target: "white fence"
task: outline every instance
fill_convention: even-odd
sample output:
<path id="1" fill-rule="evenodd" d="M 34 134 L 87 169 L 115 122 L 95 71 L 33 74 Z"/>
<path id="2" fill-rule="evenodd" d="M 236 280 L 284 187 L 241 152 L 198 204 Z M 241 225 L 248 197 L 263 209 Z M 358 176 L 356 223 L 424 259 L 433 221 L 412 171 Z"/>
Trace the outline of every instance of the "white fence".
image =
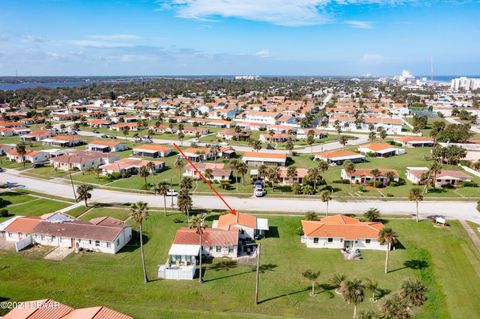
<path id="1" fill-rule="evenodd" d="M 175 267 L 177 266 L 160 265 L 158 271 L 158 277 L 163 279 L 182 280 L 193 280 L 195 273 L 196 269 L 196 265 L 187 266 L 183 266 Z"/>
<path id="2" fill-rule="evenodd" d="M 15 242 L 15 247 L 17 252 L 27 247 L 32 244 L 32 238 L 29 234 L 28 236 L 21 240 L 17 242 Z"/>

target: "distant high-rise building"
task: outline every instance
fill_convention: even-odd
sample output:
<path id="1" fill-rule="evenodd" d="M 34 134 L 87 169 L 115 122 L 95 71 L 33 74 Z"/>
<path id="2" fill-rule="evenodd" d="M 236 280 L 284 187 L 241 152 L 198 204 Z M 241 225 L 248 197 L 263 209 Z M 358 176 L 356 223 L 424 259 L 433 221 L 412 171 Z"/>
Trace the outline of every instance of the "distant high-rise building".
<path id="1" fill-rule="evenodd" d="M 456 78 L 451 81 L 451 89 L 457 91 L 461 89 L 467 90 L 475 90 L 480 89 L 480 78 L 475 78 L 459 77 L 461 78 Z"/>
<path id="2" fill-rule="evenodd" d="M 235 80 L 258 80 L 259 78 L 258 76 L 252 75 L 237 75 L 236 77 L 235 75 Z"/>
<path id="3" fill-rule="evenodd" d="M 407 70 L 403 70 L 401 74 L 397 76 L 394 77 L 394 80 L 404 83 L 411 83 L 415 81 L 415 76 L 412 74 Z"/>

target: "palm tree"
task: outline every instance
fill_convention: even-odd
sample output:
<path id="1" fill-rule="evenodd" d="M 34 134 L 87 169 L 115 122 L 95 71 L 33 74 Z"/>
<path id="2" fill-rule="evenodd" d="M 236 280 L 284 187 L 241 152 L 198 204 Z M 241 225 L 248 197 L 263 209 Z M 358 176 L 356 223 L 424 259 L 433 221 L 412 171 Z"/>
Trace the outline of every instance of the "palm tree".
<path id="1" fill-rule="evenodd" d="M 294 142 L 290 139 L 286 142 L 285 147 L 289 152 L 291 155 L 293 152 L 294 146 Z"/>
<path id="2" fill-rule="evenodd" d="M 25 157 L 26 153 L 27 153 L 26 149 L 26 145 L 22 142 L 20 143 L 18 143 L 15 147 L 17 153 L 21 158 L 23 164 L 24 169 L 26 164 Z"/>
<path id="3" fill-rule="evenodd" d="M 174 167 L 178 169 L 179 171 L 179 180 L 181 180 L 182 174 L 182 170 L 185 165 L 185 164 L 184 160 L 179 157 L 175 160 L 174 165 Z"/>
<path id="4" fill-rule="evenodd" d="M 420 306 L 424 304 L 427 298 L 426 293 L 427 289 L 423 283 L 417 279 L 408 279 L 403 282 L 399 293 L 402 298 L 411 306 Z"/>
<path id="5" fill-rule="evenodd" d="M 328 170 L 329 168 L 329 166 L 327 162 L 322 160 L 321 159 L 318 163 L 318 167 L 320 171 L 322 174 Z"/>
<path id="6" fill-rule="evenodd" d="M 294 181 L 295 183 L 298 174 L 297 169 L 295 166 L 289 166 L 287 170 L 287 178 L 291 179 L 293 184 Z"/>
<path id="7" fill-rule="evenodd" d="M 265 165 L 261 165 L 258 170 L 258 177 L 261 178 L 265 178 L 267 175 L 268 171 L 268 167 Z"/>
<path id="8" fill-rule="evenodd" d="M 376 302 L 375 295 L 377 291 L 378 287 L 378 283 L 376 280 L 372 279 L 368 279 L 364 281 L 365 288 L 371 291 L 372 293 L 372 298 L 370 299 L 372 302 Z"/>
<path id="9" fill-rule="evenodd" d="M 307 212 L 305 216 L 305 219 L 308 220 L 312 221 L 313 220 L 318 220 L 318 216 L 317 213 L 313 212 Z"/>
<path id="10" fill-rule="evenodd" d="M 380 176 L 381 172 L 376 168 L 370 171 L 371 176 L 372 175 L 374 179 L 373 184 L 374 187 L 377 188 L 376 183 L 378 176 Z"/>
<path id="11" fill-rule="evenodd" d="M 344 163 L 344 169 L 348 176 L 350 176 L 350 187 L 352 187 L 352 179 L 351 177 L 353 173 L 354 173 L 356 169 L 355 170 L 355 165 L 352 161 L 348 160 L 347 159 Z"/>
<path id="12" fill-rule="evenodd" d="M 332 200 L 331 192 L 328 190 L 326 190 L 321 193 L 321 201 L 326 203 L 326 212 L 325 216 L 328 216 L 329 201 Z"/>
<path id="13" fill-rule="evenodd" d="M 186 189 L 181 189 L 178 195 L 177 202 L 178 209 L 185 214 L 186 214 L 188 219 L 189 219 L 189 213 L 192 207 L 192 200 L 189 191 Z"/>
<path id="14" fill-rule="evenodd" d="M 310 294 L 311 296 L 315 296 L 315 289 L 316 281 L 320 275 L 320 271 L 315 272 L 309 269 L 303 272 L 302 273 L 303 277 L 311 281 L 312 289 Z"/>
<path id="15" fill-rule="evenodd" d="M 345 135 L 340 135 L 338 138 L 340 144 L 344 146 L 345 147 L 347 145 L 348 141 L 348 137 Z"/>
<path id="16" fill-rule="evenodd" d="M 346 280 L 346 276 L 342 273 L 335 273 L 328 281 L 328 282 L 332 289 L 335 289 L 335 292 L 339 294 L 341 293 L 340 290 L 341 287 L 343 282 Z"/>
<path id="17" fill-rule="evenodd" d="M 159 182 L 155 187 L 154 190 L 156 194 L 161 195 L 163 196 L 164 202 L 164 216 L 168 215 L 167 214 L 166 209 L 166 197 L 169 187 L 169 183 L 164 181 L 163 182 Z"/>
<path id="18" fill-rule="evenodd" d="M 205 171 L 204 176 L 207 180 L 211 182 L 214 176 L 213 175 L 213 170 L 211 168 L 207 168 Z"/>
<path id="19" fill-rule="evenodd" d="M 242 178 L 242 184 L 245 185 L 245 176 L 248 172 L 248 167 L 246 163 L 240 162 L 239 163 L 237 169 L 237 171 L 241 174 Z"/>
<path id="20" fill-rule="evenodd" d="M 87 184 L 82 184 L 77 187 L 77 199 L 80 200 L 84 200 L 86 208 L 87 206 L 88 208 L 88 198 L 89 200 L 92 196 L 92 194 L 90 192 L 95 188 L 91 185 Z"/>
<path id="21" fill-rule="evenodd" d="M 147 189 L 147 178 L 150 174 L 149 169 L 145 166 L 141 166 L 139 170 L 139 176 L 144 178 L 144 188 Z"/>
<path id="22" fill-rule="evenodd" d="M 184 190 L 190 191 L 193 187 L 193 179 L 189 177 L 185 177 L 181 180 L 180 184 L 180 188 Z"/>
<path id="23" fill-rule="evenodd" d="M 279 172 L 278 168 L 276 167 L 272 167 L 268 169 L 267 174 L 268 179 L 271 184 L 272 190 L 272 194 L 274 191 L 275 185 L 278 180 Z"/>
<path id="24" fill-rule="evenodd" d="M 428 175 L 430 176 L 428 183 L 430 182 L 432 187 L 435 188 L 436 184 L 437 175 L 442 172 L 442 167 L 441 163 L 437 161 L 433 161 L 429 168 Z"/>
<path id="25" fill-rule="evenodd" d="M 412 188 L 410 191 L 409 196 L 409 200 L 414 201 L 415 201 L 416 205 L 416 221 L 419 222 L 419 202 L 423 200 L 423 195 L 420 189 L 418 188 Z"/>
<path id="26" fill-rule="evenodd" d="M 388 273 L 388 269 L 389 253 L 392 247 L 392 246 L 396 244 L 398 240 L 398 235 L 390 228 L 384 227 L 379 233 L 379 240 L 380 244 L 387 244 L 386 256 L 385 263 L 385 271 L 386 275 Z"/>
<path id="27" fill-rule="evenodd" d="M 141 201 L 139 201 L 131 205 L 130 210 L 130 216 L 139 228 L 139 234 L 141 254 L 142 265 L 144 276 L 144 282 L 147 283 L 148 281 L 145 262 L 143 242 L 143 222 L 149 217 L 148 204 Z"/>
<path id="28" fill-rule="evenodd" d="M 364 216 L 368 221 L 373 222 L 379 219 L 381 214 L 379 210 L 375 208 L 369 208 L 364 214 Z"/>
<path id="29" fill-rule="evenodd" d="M 199 243 L 200 247 L 199 260 L 199 282 L 202 283 L 202 260 L 203 240 L 202 236 L 203 238 L 204 227 L 205 229 L 204 223 L 206 216 L 206 214 L 202 214 L 200 215 L 196 215 L 191 218 L 190 224 L 190 228 L 195 229 L 197 234 L 199 235 Z"/>
<path id="30" fill-rule="evenodd" d="M 385 301 L 382 305 L 380 309 L 381 310 L 381 314 L 380 318 L 390 319 L 403 318 L 411 318 L 411 314 L 407 307 L 404 300 L 397 294 L 394 294 Z"/>
<path id="31" fill-rule="evenodd" d="M 239 165 L 239 161 L 237 159 L 233 159 L 229 161 L 229 164 L 230 170 L 231 168 L 235 175 L 235 179 L 236 189 L 238 192 L 238 182 L 237 169 Z"/>
<path id="32" fill-rule="evenodd" d="M 308 169 L 308 180 L 311 182 L 313 182 L 313 187 L 316 192 L 317 184 L 321 181 L 322 177 L 320 170 L 318 167 L 315 167 Z"/>
<path id="33" fill-rule="evenodd" d="M 365 286 L 360 279 L 354 279 L 350 280 L 347 280 L 342 283 L 341 290 L 344 300 L 349 304 L 354 303 L 353 319 L 356 319 L 357 315 L 357 305 L 362 302 L 363 302 L 365 293 Z"/>

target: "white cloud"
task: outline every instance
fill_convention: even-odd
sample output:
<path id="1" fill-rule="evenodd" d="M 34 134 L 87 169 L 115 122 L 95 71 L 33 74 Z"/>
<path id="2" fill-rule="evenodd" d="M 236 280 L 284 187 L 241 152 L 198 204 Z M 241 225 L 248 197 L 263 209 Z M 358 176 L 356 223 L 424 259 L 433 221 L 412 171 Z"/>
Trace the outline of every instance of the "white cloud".
<path id="1" fill-rule="evenodd" d="M 76 46 L 85 47 L 103 48 L 126 47 L 130 47 L 134 45 L 135 40 L 140 39 L 140 37 L 132 34 L 108 34 L 104 35 L 90 35 L 83 39 L 73 40 L 69 41 L 69 43 Z"/>
<path id="2" fill-rule="evenodd" d="M 285 26 L 300 26 L 324 24 L 332 22 L 333 18 L 329 5 L 354 5 L 359 4 L 382 5 L 397 5 L 416 2 L 420 0 L 259 0 L 158 0 L 159 10 L 171 10 L 175 11 L 178 17 L 202 20 L 207 20 L 218 17 L 228 18 L 229 17 L 270 23 Z"/>
<path id="3" fill-rule="evenodd" d="M 268 49 L 265 49 L 261 50 L 255 53 L 255 56 L 259 57 L 264 58 L 270 57 L 271 55 L 270 51 Z"/>
<path id="4" fill-rule="evenodd" d="M 140 38 L 139 36 L 132 34 L 107 34 L 103 35 L 92 35 L 88 37 L 94 39 L 109 40 L 135 40 Z"/>
<path id="5" fill-rule="evenodd" d="M 385 57 L 379 54 L 369 53 L 364 53 L 362 57 L 361 62 L 365 64 L 379 64 L 385 61 Z"/>
<path id="6" fill-rule="evenodd" d="M 43 38 L 38 37 L 28 34 L 24 36 L 23 35 L 22 39 L 27 42 L 37 43 L 41 43 L 45 42 Z"/>
<path id="7" fill-rule="evenodd" d="M 373 26 L 372 22 L 368 21 L 353 20 L 349 20 L 349 21 L 344 22 L 349 25 L 353 28 L 362 29 L 369 29 L 373 28 Z"/>

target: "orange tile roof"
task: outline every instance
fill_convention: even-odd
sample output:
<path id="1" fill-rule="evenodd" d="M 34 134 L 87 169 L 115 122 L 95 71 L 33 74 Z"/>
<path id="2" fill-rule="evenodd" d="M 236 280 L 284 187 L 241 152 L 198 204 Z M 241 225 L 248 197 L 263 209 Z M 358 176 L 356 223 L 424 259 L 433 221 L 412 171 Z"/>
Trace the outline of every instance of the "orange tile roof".
<path id="1" fill-rule="evenodd" d="M 354 176 L 358 177 L 365 176 L 369 176 L 373 177 L 373 176 L 371 172 L 374 168 L 370 169 L 358 169 L 358 168 L 351 174 L 350 174 L 346 172 L 348 176 Z M 390 169 L 376 168 L 379 170 L 380 174 L 380 176 L 384 176 L 387 174 L 385 173 L 391 172 L 396 176 L 398 177 L 399 176 L 398 172 L 394 169 Z"/>
<path id="2" fill-rule="evenodd" d="M 34 216 L 30 217 L 21 217 L 16 219 L 9 225 L 5 228 L 5 231 L 10 232 L 31 233 L 36 226 L 43 221 L 38 217 L 32 217 Z"/>
<path id="3" fill-rule="evenodd" d="M 147 150 L 163 152 L 172 150 L 172 148 L 168 146 L 155 144 L 145 144 L 137 146 L 136 147 L 135 145 L 134 150 Z"/>
<path id="4" fill-rule="evenodd" d="M 97 307 L 83 308 L 74 310 L 62 319 L 133 319 L 129 316 L 116 311 L 106 307 L 101 306 Z"/>
<path id="5" fill-rule="evenodd" d="M 74 309 L 63 304 L 50 299 L 43 299 L 45 300 L 28 301 L 21 303 L 21 305 L 15 308 L 6 315 L 3 319 L 61 319 Z"/>
<path id="6" fill-rule="evenodd" d="M 416 136 L 403 136 L 401 137 L 394 137 L 393 139 L 396 141 L 405 142 L 420 141 L 424 141 L 433 142 L 433 139 L 428 137 Z"/>
<path id="7" fill-rule="evenodd" d="M 284 153 L 274 153 L 260 152 L 256 152 L 246 151 L 248 152 L 244 152 L 243 157 L 262 158 L 269 158 L 282 159 L 286 159 L 287 157 L 288 156 Z"/>
<path id="8" fill-rule="evenodd" d="M 379 151 L 395 147 L 387 143 L 377 143 L 375 144 L 370 144 L 362 146 L 359 147 L 362 148 L 367 148 L 373 151 Z"/>
<path id="9" fill-rule="evenodd" d="M 341 215 L 337 215 L 324 218 L 319 221 L 312 221 L 302 220 L 301 222 L 305 236 L 310 237 L 333 238 L 343 238 L 349 240 L 357 240 L 363 238 L 377 238 L 380 231 L 385 226 L 381 223 L 377 222 L 362 222 L 357 219 Z"/>
<path id="10" fill-rule="evenodd" d="M 117 146 L 121 144 L 122 144 L 122 142 L 109 140 L 94 140 L 90 142 L 89 145 L 97 145 L 113 147 Z"/>
<path id="11" fill-rule="evenodd" d="M 340 150 L 342 151 L 335 151 L 325 152 L 315 153 L 315 156 L 326 158 L 346 157 L 349 156 L 362 156 L 364 155 L 355 152 L 344 150 Z"/>
<path id="12" fill-rule="evenodd" d="M 230 246 L 238 244 L 238 239 L 239 235 L 238 231 L 233 231 L 221 229 L 205 228 L 202 237 L 202 245 L 209 246 Z M 185 228 L 181 228 L 177 230 L 174 241 L 174 244 L 197 245 L 199 244 L 199 235 L 197 234 L 195 229 Z"/>
<path id="13" fill-rule="evenodd" d="M 238 225 L 247 227 L 252 229 L 256 229 L 257 225 L 257 220 L 256 216 L 251 215 L 237 212 L 237 215 L 235 215 L 230 213 L 223 215 L 220 216 L 218 222 L 217 227 L 220 228 L 224 229 L 228 229 L 232 226 Z"/>

